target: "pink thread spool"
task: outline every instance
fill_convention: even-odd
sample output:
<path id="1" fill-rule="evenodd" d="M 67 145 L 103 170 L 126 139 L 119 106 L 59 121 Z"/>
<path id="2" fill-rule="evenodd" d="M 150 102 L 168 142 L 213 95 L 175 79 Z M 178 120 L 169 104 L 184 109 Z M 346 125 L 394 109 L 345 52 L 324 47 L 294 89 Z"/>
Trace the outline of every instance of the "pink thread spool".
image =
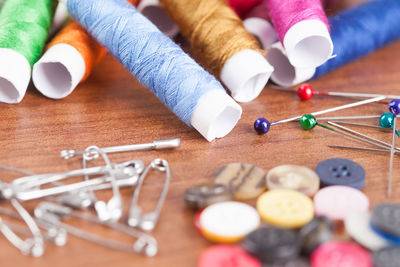
<path id="1" fill-rule="evenodd" d="M 303 68 L 313 68 L 321 65 L 332 56 L 333 46 L 330 36 L 327 18 L 320 0 L 266 0 L 266 2 L 271 20 L 277 32 L 279 38 L 285 49 L 291 65 Z"/>

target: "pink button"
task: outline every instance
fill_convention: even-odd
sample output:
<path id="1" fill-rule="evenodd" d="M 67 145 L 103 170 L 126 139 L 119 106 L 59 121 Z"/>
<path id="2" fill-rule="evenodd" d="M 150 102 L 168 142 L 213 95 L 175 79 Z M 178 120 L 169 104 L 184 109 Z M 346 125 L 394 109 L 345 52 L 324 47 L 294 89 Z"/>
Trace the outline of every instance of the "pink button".
<path id="1" fill-rule="evenodd" d="M 336 220 L 343 220 L 351 213 L 358 211 L 367 211 L 369 206 L 369 201 L 365 194 L 358 190 L 351 187 L 343 186 L 330 186 L 324 188 L 317 192 L 314 198 L 314 209 L 316 215 L 325 216 L 331 219 Z"/>
<path id="2" fill-rule="evenodd" d="M 255 267 L 261 267 L 261 263 L 257 259 L 250 255 L 243 249 L 240 247 L 232 245 L 216 245 L 209 248 L 203 252 L 199 259 L 198 267 Z"/>
<path id="3" fill-rule="evenodd" d="M 372 267 L 373 265 L 372 257 L 368 251 L 360 246 L 354 243 L 348 242 L 339 242 L 331 241 L 320 246 L 312 253 L 311 258 L 311 267 L 355 267 L 353 266 L 362 267 Z"/>

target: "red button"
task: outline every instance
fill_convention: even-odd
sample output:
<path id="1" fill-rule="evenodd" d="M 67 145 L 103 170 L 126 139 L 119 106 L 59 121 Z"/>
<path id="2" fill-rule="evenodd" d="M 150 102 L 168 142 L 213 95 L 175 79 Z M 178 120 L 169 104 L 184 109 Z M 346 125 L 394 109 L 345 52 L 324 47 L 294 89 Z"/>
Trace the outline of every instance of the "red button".
<path id="1" fill-rule="evenodd" d="M 339 242 L 331 241 L 320 246 L 312 253 L 311 258 L 311 267 L 351 267 L 355 266 L 360 267 L 372 267 L 373 265 L 372 257 L 368 251 L 360 246 L 354 243 L 348 242 Z"/>
<path id="2" fill-rule="evenodd" d="M 232 245 L 216 245 L 209 248 L 203 252 L 199 259 L 198 267 L 255 267 L 261 267 L 261 263 L 257 259 L 250 255 L 243 249 L 240 247 Z"/>

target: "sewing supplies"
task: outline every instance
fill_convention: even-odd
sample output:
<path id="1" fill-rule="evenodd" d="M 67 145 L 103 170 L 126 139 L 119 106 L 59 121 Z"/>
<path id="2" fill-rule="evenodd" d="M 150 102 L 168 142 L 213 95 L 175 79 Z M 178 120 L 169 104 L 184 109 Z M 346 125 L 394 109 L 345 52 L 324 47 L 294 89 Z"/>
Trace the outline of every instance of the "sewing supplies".
<path id="1" fill-rule="evenodd" d="M 372 257 L 370 252 L 358 245 L 354 243 L 348 242 L 331 241 L 321 245 L 312 253 L 311 258 L 311 265 L 317 267 L 326 267 L 349 266 L 372 267 L 373 263 Z"/>
<path id="2" fill-rule="evenodd" d="M 56 2 L 58 2 L 56 9 L 54 13 L 53 21 L 52 21 L 50 30 L 48 36 L 49 37 L 50 37 L 57 33 L 64 25 L 68 20 L 69 18 L 69 16 L 65 1 L 61 0 Z M 0 9 L 1 7 L 1 2 L 0 4 Z"/>
<path id="3" fill-rule="evenodd" d="M 365 186 L 365 171 L 363 167 L 359 164 L 353 161 L 347 159 L 339 158 L 331 158 L 326 160 L 319 162 L 315 169 L 321 181 L 322 186 L 340 185 L 344 185 L 348 186 L 353 187 L 360 190 Z"/>
<path id="4" fill-rule="evenodd" d="M 89 215 L 91 214 L 72 210 L 67 207 L 52 203 L 46 202 L 41 202 L 35 209 L 35 216 L 40 220 L 57 227 L 62 227 L 70 234 L 99 245 L 122 251 L 141 253 L 149 257 L 155 256 L 158 251 L 157 241 L 150 235 L 140 232 L 132 228 L 116 222 L 110 223 L 106 223 L 98 220 L 97 216 Z M 69 217 L 71 216 L 89 221 L 89 222 L 101 225 L 105 225 L 114 230 L 136 238 L 137 240 L 132 244 L 121 243 L 121 242 L 95 235 L 75 227 L 69 225 L 60 221 L 61 218 Z"/>
<path id="5" fill-rule="evenodd" d="M 400 240 L 400 231 L 399 227 L 400 221 L 399 219 L 400 207 L 398 204 L 390 203 L 382 203 L 375 205 L 372 210 L 371 217 L 371 223 L 374 227 L 382 232 L 387 235 L 395 238 L 392 239 L 396 239 Z"/>
<path id="6" fill-rule="evenodd" d="M 291 118 L 273 122 L 271 123 L 266 119 L 265 118 L 261 118 L 257 119 L 254 123 L 254 128 L 258 134 L 264 134 L 268 132 L 270 127 L 271 126 L 279 124 L 297 120 L 301 119 L 302 116 L 297 116 L 292 118 Z M 379 101 L 385 99 L 385 97 L 383 96 L 373 98 L 364 100 L 340 106 L 311 113 L 309 115 L 317 116 L 318 115 L 336 111 L 354 107 L 371 103 Z"/>
<path id="7" fill-rule="evenodd" d="M 315 95 L 322 95 L 337 96 L 350 97 L 371 98 L 380 96 L 384 96 L 386 98 L 391 99 L 400 98 L 400 96 L 398 95 L 375 94 L 359 93 L 337 92 L 333 92 L 315 91 L 311 85 L 306 83 L 302 83 L 298 88 L 297 91 L 293 89 L 275 86 L 271 87 L 272 89 L 284 91 L 297 92 L 297 94 L 302 101 L 306 101 L 310 99 Z"/>
<path id="8" fill-rule="evenodd" d="M 140 0 L 137 6 L 137 10 L 150 20 L 153 24 L 157 26 L 160 30 L 162 32 L 171 38 L 174 38 L 179 32 L 179 28 L 166 12 L 163 7 L 159 0 Z"/>
<path id="9" fill-rule="evenodd" d="M 294 165 L 281 165 L 271 169 L 268 173 L 266 177 L 266 182 L 268 189 L 272 190 L 275 189 L 290 189 L 298 191 L 311 197 L 318 191 L 320 184 L 320 179 L 317 173 L 310 169 L 306 167 Z"/>
<path id="10" fill-rule="evenodd" d="M 242 248 L 238 246 L 232 245 L 222 244 L 218 244 L 220 245 L 215 245 L 208 248 L 202 253 L 198 261 L 197 267 L 221 267 L 226 266 L 227 263 L 234 263 L 236 267 L 261 267 L 261 263 L 257 259 L 250 255 Z"/>
<path id="11" fill-rule="evenodd" d="M 370 223 L 371 219 L 371 215 L 369 211 L 359 211 L 361 212 L 356 212 L 349 214 L 344 221 L 345 225 L 346 232 L 355 240 L 360 244 L 365 247 L 371 250 L 378 250 L 382 248 L 386 247 L 390 245 L 385 239 L 381 237 L 371 229 Z"/>
<path id="12" fill-rule="evenodd" d="M 164 35 L 132 6 L 123 0 L 101 1 L 88 0 L 83 2 L 75 0 L 68 0 L 67 5 L 71 15 L 116 57 L 141 82 L 150 89 L 181 119 L 188 125 L 194 127 L 209 141 L 218 137 L 222 137 L 229 133 L 237 122 L 241 115 L 241 108 L 225 92 L 220 83 L 204 70 L 180 49 L 181 48 Z M 125 25 L 118 28 L 110 27 L 117 18 L 126 22 L 117 25 Z M 107 36 L 126 36 L 118 41 L 126 44 L 120 43 L 116 45 L 113 38 Z"/>
<path id="13" fill-rule="evenodd" d="M 318 246 L 331 240 L 333 236 L 334 222 L 328 218 L 323 216 L 316 216 L 308 223 L 302 227 L 299 231 L 299 235 L 302 241 L 301 252 L 305 255 L 309 256 Z"/>
<path id="14" fill-rule="evenodd" d="M 250 17 L 243 20 L 243 25 L 247 31 L 253 35 L 256 38 L 260 45 L 262 49 L 267 50 L 269 50 L 270 46 L 274 43 L 276 42 L 277 38 L 276 33 L 272 25 L 266 20 L 262 18 L 256 17 Z"/>
<path id="15" fill-rule="evenodd" d="M 264 226 L 252 232 L 243 240 L 242 245 L 250 254 L 256 256 L 262 263 L 280 263 L 289 261 L 298 257 L 301 249 L 301 241 L 296 231 L 269 226 Z"/>
<path id="16" fill-rule="evenodd" d="M 387 247 L 383 248 L 378 251 L 374 251 L 373 255 L 374 265 L 374 266 L 379 267 L 384 267 L 389 266 L 391 267 L 396 265 L 400 260 L 400 247 Z"/>
<path id="17" fill-rule="evenodd" d="M 254 37 L 246 31 L 240 19 L 224 0 L 162 0 L 160 1 L 171 18 L 176 22 L 180 29 L 182 34 L 191 43 L 191 50 L 196 59 L 207 68 L 206 69 L 219 78 L 222 82 L 229 90 L 233 98 L 240 102 L 247 102 L 256 98 L 261 92 L 268 80 L 273 69 L 269 64 L 264 57 L 265 51 L 262 50 Z"/>
<path id="18" fill-rule="evenodd" d="M 202 209 L 206 207 L 215 203 L 226 201 L 230 201 L 234 199 L 233 195 L 231 191 L 226 185 L 222 184 L 208 183 L 200 184 L 189 188 L 185 191 L 184 196 L 185 204 L 193 209 L 197 210 Z"/>
<path id="19" fill-rule="evenodd" d="M 135 144 L 132 145 L 116 146 L 102 148 L 100 149 L 106 153 L 110 153 L 134 151 L 145 150 L 157 150 L 174 148 L 178 148 L 181 143 L 180 138 L 174 138 L 172 139 L 168 139 L 156 140 L 151 143 Z M 94 159 L 100 156 L 98 152 L 89 148 L 82 151 L 70 150 L 63 150 L 59 153 L 61 158 L 68 159 L 74 157 L 78 155 L 82 155 L 88 160 Z"/>
<path id="20" fill-rule="evenodd" d="M 202 234 L 208 240 L 219 243 L 232 243 L 237 242 L 244 238 L 248 234 L 257 228 L 260 223 L 260 217 L 255 209 L 250 205 L 239 202 L 230 201 L 228 202 L 222 202 L 213 204 L 205 208 L 200 215 L 200 226 Z"/>
<path id="21" fill-rule="evenodd" d="M 242 18 L 258 5 L 262 3 L 264 1 L 262 0 L 227 0 L 227 1 L 229 5 L 238 15 L 238 16 Z"/>
<path id="22" fill-rule="evenodd" d="M 106 54 L 106 49 L 102 46 L 92 37 L 75 21 L 70 21 L 67 26 L 58 33 L 48 46 L 48 49 L 40 59 L 33 67 L 32 78 L 36 88 L 47 97 L 57 99 L 63 98 L 69 95 L 76 88 L 79 83 L 83 81 L 89 76 L 94 66 L 102 60 Z"/>
<path id="23" fill-rule="evenodd" d="M 222 184 L 227 186 L 237 200 L 242 200 L 255 198 L 265 191 L 266 187 L 265 181 L 266 173 L 262 169 L 257 167 L 250 164 L 232 163 L 227 165 L 220 168 L 216 173 L 214 182 L 217 184 Z"/>
<path id="24" fill-rule="evenodd" d="M 390 150 L 390 158 L 389 173 L 387 190 L 387 194 L 390 198 L 392 190 L 392 181 L 393 163 L 395 148 L 396 125 L 396 118 L 400 113 L 400 100 L 398 99 L 393 99 L 388 105 L 389 110 L 393 115 L 394 116 L 393 120 L 392 141 L 391 147 Z"/>
<path id="25" fill-rule="evenodd" d="M 167 161 L 162 159 L 154 159 L 146 168 L 143 172 L 139 179 L 138 183 L 135 189 L 131 206 L 130 211 L 128 217 L 128 224 L 133 227 L 137 227 L 143 230 L 148 231 L 153 230 L 157 223 L 160 215 L 161 210 L 168 192 L 170 180 L 170 169 Z M 143 213 L 141 208 L 138 204 L 139 194 L 144 180 L 147 176 L 151 168 L 159 172 L 164 172 L 166 177 L 163 190 L 158 201 L 155 209 L 151 212 Z"/>
<path id="26" fill-rule="evenodd" d="M 279 227 L 288 228 L 298 228 L 309 222 L 314 217 L 314 210 L 312 200 L 304 194 L 290 189 L 275 189 L 263 193 L 257 200 L 257 209 L 265 223 Z"/>
<path id="27" fill-rule="evenodd" d="M 300 1 L 296 0 L 287 0 L 283 1 L 277 0 L 267 0 L 266 3 L 269 10 L 270 17 L 280 40 L 287 53 L 289 61 L 293 66 L 307 68 L 319 66 L 331 57 L 333 49 L 332 41 L 329 32 L 329 27 L 327 19 L 323 9 L 321 1 L 317 0 Z"/>
<path id="28" fill-rule="evenodd" d="M 11 103 L 17 103 L 21 101 L 24 96 L 30 80 L 31 74 L 31 68 L 38 59 L 45 43 L 52 20 L 56 2 L 52 0 L 7 0 L 0 11 L 0 78 L 0 102 Z"/>
<path id="29" fill-rule="evenodd" d="M 315 214 L 321 216 L 325 216 L 333 220 L 339 220 L 343 221 L 348 215 L 354 212 L 363 211 L 367 211 L 369 206 L 369 201 L 365 194 L 358 190 L 351 187 L 339 185 L 330 186 L 323 188 L 317 192 L 313 199 L 314 203 Z"/>

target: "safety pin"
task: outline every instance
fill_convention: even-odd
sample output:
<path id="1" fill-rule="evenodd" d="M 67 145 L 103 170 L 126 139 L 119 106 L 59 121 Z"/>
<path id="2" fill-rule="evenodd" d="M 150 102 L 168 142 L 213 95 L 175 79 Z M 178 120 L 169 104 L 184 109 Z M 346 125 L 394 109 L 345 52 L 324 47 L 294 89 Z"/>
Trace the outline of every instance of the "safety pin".
<path id="1" fill-rule="evenodd" d="M 97 166 L 99 167 L 84 168 L 65 172 L 34 175 L 27 176 L 15 179 L 11 183 L 12 186 L 19 191 L 39 187 L 42 185 L 52 183 L 72 177 L 78 176 L 91 175 L 100 175 L 107 174 L 109 170 L 109 166 Z M 144 168 L 144 163 L 140 160 L 131 160 L 121 163 L 111 165 L 114 167 L 116 176 L 133 176 L 142 172 Z"/>
<path id="2" fill-rule="evenodd" d="M 157 241 L 151 236 L 145 233 L 143 233 L 137 230 L 116 222 L 106 222 L 100 221 L 97 217 L 87 213 L 75 211 L 68 207 L 53 203 L 47 202 L 41 202 L 34 211 L 36 217 L 40 220 L 45 221 L 50 224 L 63 228 L 70 234 L 93 243 L 114 249 L 124 251 L 140 253 L 150 257 L 156 255 L 158 251 Z M 126 244 L 99 236 L 82 230 L 60 221 L 61 218 L 71 217 L 71 216 L 101 225 L 106 226 L 114 230 L 124 233 L 138 239 L 133 244 Z"/>
<path id="3" fill-rule="evenodd" d="M 151 143 L 139 144 L 119 146 L 107 147 L 100 149 L 106 153 L 125 152 L 129 151 L 148 150 L 156 150 L 172 148 L 176 148 L 180 146 L 180 138 L 173 138 L 175 139 L 170 139 L 156 140 Z M 83 155 L 88 161 L 98 158 L 99 154 L 96 149 L 91 149 L 94 147 L 90 147 L 82 151 L 68 150 L 62 150 L 60 153 L 61 158 L 68 159 L 78 155 Z"/>
<path id="4" fill-rule="evenodd" d="M 40 186 L 49 183 L 54 183 L 59 180 L 69 178 L 73 176 L 81 176 L 82 173 L 88 173 L 87 170 L 95 170 L 92 173 L 100 174 L 106 172 L 105 168 L 101 167 L 100 168 L 96 167 L 97 169 L 93 168 L 87 169 L 76 170 L 69 172 L 48 174 L 31 176 L 34 181 L 30 182 L 25 180 L 30 177 L 23 177 L 15 180 L 11 183 L 11 187 L 4 185 L 2 191 L 6 198 L 9 198 L 14 195 L 19 201 L 25 201 L 67 193 L 78 193 L 78 190 L 92 190 L 107 189 L 112 187 L 112 178 L 109 176 L 105 176 L 71 184 L 63 184 L 53 187 L 44 189 L 40 189 Z M 130 186 L 135 185 L 141 172 L 143 171 L 144 165 L 141 160 L 132 160 L 116 165 L 116 179 L 117 186 Z M 6 191 L 11 189 L 12 187 L 12 192 Z"/>
<path id="5" fill-rule="evenodd" d="M 47 223 L 45 223 L 35 220 L 35 221 L 39 226 L 40 227 L 46 230 L 46 232 L 43 236 L 45 239 L 51 242 L 57 246 L 63 246 L 66 244 L 67 240 L 67 232 L 63 228 L 51 226 Z M 29 231 L 27 231 L 26 227 L 21 226 L 13 223 L 7 222 L 7 226 L 12 230 L 21 234 L 23 234 L 27 235 Z M 22 218 L 18 213 L 8 209 L 1 207 L 0 208 L 0 214 L 2 214 L 10 217 L 16 219 L 22 220 Z"/>
<path id="6" fill-rule="evenodd" d="M 146 168 L 140 177 L 137 185 L 134 192 L 131 207 L 129 214 L 128 220 L 128 224 L 133 227 L 138 227 L 143 230 L 148 231 L 153 230 L 159 218 L 160 213 L 168 191 L 170 180 L 170 170 L 168 162 L 165 160 L 157 158 L 153 160 Z M 166 176 L 163 190 L 161 194 L 155 209 L 153 211 L 142 214 L 142 209 L 137 205 L 140 191 L 143 183 L 150 169 L 151 168 L 161 172 L 166 172 Z"/>
<path id="7" fill-rule="evenodd" d="M 44 240 L 40 230 L 34 220 L 26 210 L 22 206 L 16 199 L 13 198 L 9 201 L 16 210 L 28 227 L 28 228 L 32 234 L 33 238 L 28 238 L 24 240 L 19 237 L 8 225 L 0 216 L 0 231 L 5 237 L 12 244 L 24 254 L 27 255 L 31 255 L 34 257 L 40 257 L 44 252 Z"/>

